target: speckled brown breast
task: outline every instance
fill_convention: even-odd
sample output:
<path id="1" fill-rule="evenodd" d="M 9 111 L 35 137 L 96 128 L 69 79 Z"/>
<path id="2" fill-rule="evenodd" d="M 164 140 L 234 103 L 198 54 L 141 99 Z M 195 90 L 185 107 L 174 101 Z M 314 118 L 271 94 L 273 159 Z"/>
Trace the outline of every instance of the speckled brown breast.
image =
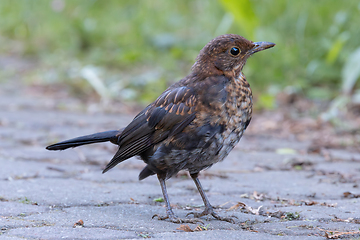
<path id="1" fill-rule="evenodd" d="M 179 171 L 185 169 L 192 173 L 205 169 L 224 159 L 239 141 L 251 118 L 252 108 L 252 96 L 250 87 L 248 83 L 241 74 L 240 77 L 230 79 L 223 77 L 209 79 L 200 87 L 198 91 L 202 91 L 199 95 L 204 97 L 198 100 L 202 103 L 196 106 L 196 117 L 192 123 L 188 126 L 179 134 L 162 142 L 152 158 L 152 162 L 159 168 L 167 172 L 168 178 Z"/>
<path id="2" fill-rule="evenodd" d="M 185 166 L 190 172 L 190 173 L 199 171 L 199 167 L 203 166 L 203 169 L 210 167 L 217 162 L 221 161 L 226 157 L 239 141 L 251 119 L 253 102 L 252 101 L 252 92 L 249 84 L 241 74 L 240 77 L 232 80 L 226 87 L 227 97 L 221 111 L 223 115 L 218 124 L 225 126 L 225 130 L 221 133 L 215 135 L 209 147 L 200 151 L 198 161 L 192 163 Z"/>

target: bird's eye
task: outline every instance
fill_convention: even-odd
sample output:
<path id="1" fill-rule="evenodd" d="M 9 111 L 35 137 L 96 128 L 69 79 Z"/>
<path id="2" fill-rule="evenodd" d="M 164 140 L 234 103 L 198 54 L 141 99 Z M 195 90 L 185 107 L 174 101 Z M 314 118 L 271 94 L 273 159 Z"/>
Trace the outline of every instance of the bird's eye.
<path id="1" fill-rule="evenodd" d="M 230 50 L 230 54 L 234 56 L 236 56 L 241 52 L 239 48 L 235 47 L 232 47 Z"/>

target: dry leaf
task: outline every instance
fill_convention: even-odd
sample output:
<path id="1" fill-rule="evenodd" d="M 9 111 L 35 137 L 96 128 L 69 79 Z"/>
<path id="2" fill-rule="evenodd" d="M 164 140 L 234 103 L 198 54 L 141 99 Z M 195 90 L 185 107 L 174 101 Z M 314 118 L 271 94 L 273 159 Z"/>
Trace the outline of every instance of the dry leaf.
<path id="1" fill-rule="evenodd" d="M 82 219 L 78 220 L 73 226 L 73 228 L 83 227 L 84 225 L 84 223 Z"/>
<path id="2" fill-rule="evenodd" d="M 187 225 L 180 225 L 179 229 L 178 227 L 177 230 L 181 230 L 187 232 L 193 232 L 193 230 L 191 230 L 191 228 Z"/>
<path id="3" fill-rule="evenodd" d="M 219 204 L 219 208 L 221 208 L 225 206 L 226 205 L 232 201 L 229 201 L 224 203 L 220 205 Z"/>
<path id="4" fill-rule="evenodd" d="M 206 229 L 202 228 L 199 224 L 194 230 L 195 231 L 202 231 Z"/>
<path id="5" fill-rule="evenodd" d="M 246 209 L 247 210 L 253 214 L 256 215 L 260 215 L 260 210 L 263 206 L 262 205 L 257 208 L 259 209 L 254 209 L 251 207 L 247 206 L 245 207 Z"/>
<path id="6" fill-rule="evenodd" d="M 354 194 L 350 192 L 344 192 L 343 194 L 344 198 L 359 198 L 360 196 L 360 194 Z"/>
<path id="7" fill-rule="evenodd" d="M 259 200 L 263 200 L 264 196 L 264 194 L 258 194 L 257 191 L 254 191 L 253 194 L 254 199 Z"/>
<path id="8" fill-rule="evenodd" d="M 228 209 L 228 211 L 230 211 L 238 208 L 245 209 L 249 212 L 255 215 L 260 215 L 260 210 L 263 206 L 262 205 L 256 209 L 251 208 L 253 207 L 247 206 L 245 203 L 239 202 L 238 203 Z"/>
<path id="9" fill-rule="evenodd" d="M 309 206 L 316 205 L 319 203 L 315 201 L 307 201 L 306 203 L 305 201 L 305 205 Z"/>
<path id="10" fill-rule="evenodd" d="M 246 204 L 241 202 L 238 202 L 238 203 L 234 205 L 227 210 L 228 211 L 234 210 L 240 207 L 243 208 L 247 205 Z"/>
<path id="11" fill-rule="evenodd" d="M 360 231 L 346 232 L 335 231 L 322 229 L 321 228 L 317 228 L 321 231 L 324 231 L 325 233 L 325 237 L 328 239 L 338 239 L 338 238 L 343 236 L 346 235 L 351 235 L 360 234 Z"/>

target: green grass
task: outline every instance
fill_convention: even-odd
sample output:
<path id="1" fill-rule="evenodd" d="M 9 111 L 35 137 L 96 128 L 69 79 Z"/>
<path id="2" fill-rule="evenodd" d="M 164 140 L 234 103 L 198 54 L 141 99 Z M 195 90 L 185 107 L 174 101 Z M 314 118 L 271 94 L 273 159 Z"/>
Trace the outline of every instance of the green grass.
<path id="1" fill-rule="evenodd" d="M 350 55 L 359 47 L 360 32 L 357 27 L 360 20 L 360 4 L 356 1 L 321 0 L 315 1 L 302 1 L 280 0 L 276 1 L 254 0 L 221 0 L 217 1 L 193 0 L 176 1 L 160 0 L 151 1 L 79 0 L 21 0 L 17 1 L 1 0 L 0 5 L 0 55 L 14 55 L 34 59 L 39 63 L 39 67 L 28 77 L 28 81 L 42 84 L 63 83 L 70 86 L 74 92 L 86 95 L 96 92 L 104 98 L 137 100 L 144 103 L 152 100 L 169 85 L 187 74 L 198 52 L 209 40 L 218 35 L 228 33 L 235 33 L 255 41 L 272 41 L 278 45 L 274 48 L 258 54 L 249 60 L 244 72 L 256 93 L 262 93 L 264 101 L 263 107 L 270 108 L 274 89 L 281 90 L 288 86 L 310 98 L 330 100 L 338 94 L 342 84 L 342 70 Z M 85 69 L 98 77 L 100 85 L 83 73 Z"/>

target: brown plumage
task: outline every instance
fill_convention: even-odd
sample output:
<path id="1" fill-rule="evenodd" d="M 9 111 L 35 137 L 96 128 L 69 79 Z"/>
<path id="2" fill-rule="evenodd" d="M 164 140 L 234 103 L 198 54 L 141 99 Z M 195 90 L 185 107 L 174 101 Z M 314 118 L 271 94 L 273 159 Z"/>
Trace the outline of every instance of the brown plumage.
<path id="1" fill-rule="evenodd" d="M 238 142 L 251 119 L 252 109 L 252 93 L 249 85 L 241 71 L 249 57 L 254 53 L 274 46 L 275 44 L 267 42 L 259 42 L 255 43 L 237 35 L 227 34 L 218 37 L 209 42 L 200 52 L 190 74 L 167 89 L 157 99 L 138 114 L 128 126 L 120 130 L 109 131 L 76 138 L 48 146 L 47 150 L 61 150 L 86 144 L 109 141 L 120 146 L 117 152 L 104 170 L 103 174 L 127 158 L 138 155 L 147 164 L 138 177 L 141 180 L 153 174 L 157 174 L 167 206 L 167 215 L 163 217 L 156 215 L 160 219 L 168 219 L 173 222 L 196 222 L 198 217 L 210 214 L 217 219 L 232 222 L 231 218 L 221 217 L 214 212 L 203 190 L 197 177 L 199 172 L 224 159 Z M 196 219 L 181 219 L 176 217 L 171 208 L 164 181 L 180 171 L 185 170 L 189 171 L 204 201 L 205 209 L 202 213 L 192 213 Z"/>

